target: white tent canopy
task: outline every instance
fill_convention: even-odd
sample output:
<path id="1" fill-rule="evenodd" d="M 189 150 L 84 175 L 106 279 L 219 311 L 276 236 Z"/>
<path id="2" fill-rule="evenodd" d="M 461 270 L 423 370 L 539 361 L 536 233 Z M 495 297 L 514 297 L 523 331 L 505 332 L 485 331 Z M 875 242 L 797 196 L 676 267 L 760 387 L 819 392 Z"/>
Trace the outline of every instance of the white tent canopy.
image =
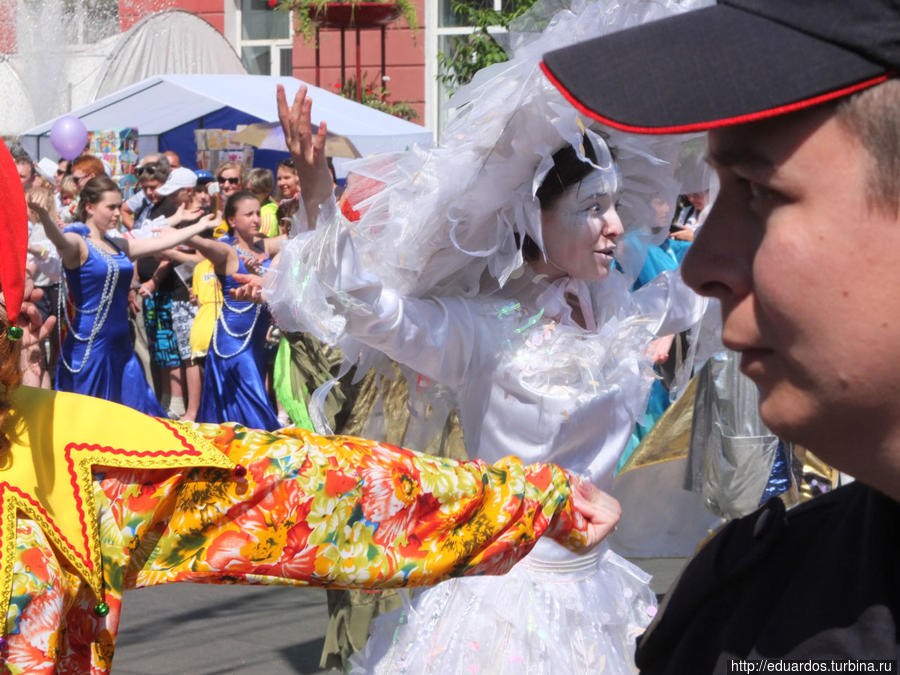
<path id="1" fill-rule="evenodd" d="M 246 120 L 247 114 L 264 122 L 277 122 L 276 85 L 282 84 L 290 101 L 303 83 L 296 78 L 247 75 L 162 75 L 152 77 L 108 95 L 68 113 L 81 119 L 88 129 L 107 129 L 136 126 L 140 134 L 139 151 L 143 153 L 156 151 L 160 136 L 171 130 L 218 111 L 234 111 Z M 402 150 L 415 144 L 427 147 L 433 143 L 432 132 L 426 128 L 381 112 L 317 87 L 307 85 L 313 101 L 312 122 L 317 127 L 322 120 L 327 121 L 329 131 L 348 137 L 363 155 L 394 150 Z M 49 141 L 49 133 L 55 118 L 30 129 L 20 136 L 24 146 L 34 157 L 57 156 Z"/>

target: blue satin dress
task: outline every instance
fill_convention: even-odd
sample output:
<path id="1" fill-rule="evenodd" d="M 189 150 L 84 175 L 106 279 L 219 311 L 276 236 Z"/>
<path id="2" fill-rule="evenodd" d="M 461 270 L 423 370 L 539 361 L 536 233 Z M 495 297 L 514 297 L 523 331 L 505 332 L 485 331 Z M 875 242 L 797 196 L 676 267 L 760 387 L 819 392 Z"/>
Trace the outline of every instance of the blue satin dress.
<path id="1" fill-rule="evenodd" d="M 69 329 L 62 344 L 55 385 L 57 390 L 84 394 L 123 404 L 150 415 L 167 417 L 149 385 L 133 349 L 128 316 L 127 298 L 133 274 L 133 263 L 120 249 L 114 256 L 98 250 L 91 245 L 85 233 L 85 226 L 79 224 L 65 229 L 85 236 L 89 256 L 80 268 L 64 270 L 72 307 Z M 61 315 L 59 321 L 66 323 Z"/>
<path id="2" fill-rule="evenodd" d="M 231 299 L 228 291 L 239 286 L 232 276 L 218 276 L 223 289 L 224 303 L 206 358 L 202 395 L 197 422 L 237 422 L 250 428 L 272 430 L 280 428 L 276 412 L 268 396 L 265 386 L 266 359 L 265 340 L 271 317 L 266 306 Z M 247 274 L 247 270 L 243 261 L 239 259 L 239 273 Z M 270 261 L 266 260 L 263 267 L 268 267 Z"/>

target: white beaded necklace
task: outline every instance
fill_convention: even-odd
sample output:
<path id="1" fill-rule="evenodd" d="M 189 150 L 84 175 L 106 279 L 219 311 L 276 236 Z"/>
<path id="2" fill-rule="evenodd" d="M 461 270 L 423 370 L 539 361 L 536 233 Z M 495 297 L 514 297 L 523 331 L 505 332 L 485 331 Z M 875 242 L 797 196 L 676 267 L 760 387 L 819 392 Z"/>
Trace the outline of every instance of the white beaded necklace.
<path id="1" fill-rule="evenodd" d="M 87 343 L 80 365 L 76 369 L 66 360 L 62 349 L 58 359 L 70 373 L 76 374 L 80 373 L 88 362 L 93 344 L 96 337 L 105 324 L 111 307 L 119 276 L 119 268 L 110 254 L 91 243 L 89 238 L 84 239 L 90 249 L 97 252 L 106 263 L 107 268 L 102 291 L 96 309 L 87 309 L 73 304 L 74 312 L 84 314 L 93 314 L 97 315 L 89 334 L 85 336 L 78 334 L 71 323 L 66 307 L 66 301 L 68 297 L 68 289 L 66 275 L 62 274 L 58 302 L 59 316 L 64 319 L 69 333 L 75 341 Z M 58 320 L 58 326 L 60 345 L 63 341 L 62 330 L 62 321 Z"/>
<path id="2" fill-rule="evenodd" d="M 244 351 L 248 345 L 255 329 L 262 309 L 262 305 L 250 303 L 240 309 L 233 305 L 229 304 L 227 294 L 223 292 L 223 310 L 220 314 L 215 324 L 213 335 L 211 340 L 214 353 L 220 358 L 225 359 L 233 358 Z M 246 332 L 232 332 L 227 323 L 225 310 L 235 314 L 244 314 L 255 308 L 253 320 Z M 226 355 L 219 350 L 217 342 L 218 329 L 220 325 L 230 337 L 243 340 L 240 346 L 234 353 Z M 233 248 L 239 253 L 248 253 L 236 244 L 232 243 Z"/>
<path id="3" fill-rule="evenodd" d="M 212 344 L 214 352 L 219 358 L 226 359 L 230 359 L 243 352 L 249 343 L 258 321 L 262 309 L 261 305 L 249 304 L 243 308 L 239 309 L 230 304 L 223 293 L 223 310 L 220 314 L 216 322 L 212 338 Z M 234 332 L 230 329 L 225 318 L 225 309 L 235 314 L 244 314 L 252 309 L 255 309 L 253 320 L 247 331 L 242 333 Z M 233 353 L 226 355 L 221 353 L 217 344 L 217 336 L 220 325 L 228 335 L 236 339 L 243 339 L 241 346 Z"/>

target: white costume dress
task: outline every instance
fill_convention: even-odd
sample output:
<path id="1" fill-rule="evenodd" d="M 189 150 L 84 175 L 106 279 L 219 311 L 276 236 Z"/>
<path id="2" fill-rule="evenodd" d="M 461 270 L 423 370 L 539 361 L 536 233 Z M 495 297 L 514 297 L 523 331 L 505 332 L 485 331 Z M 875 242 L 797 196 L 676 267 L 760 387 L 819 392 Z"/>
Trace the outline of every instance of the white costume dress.
<path id="1" fill-rule="evenodd" d="M 527 274 L 503 288 L 509 299 L 401 298 L 384 289 L 368 313 L 350 315 L 347 330 L 361 341 L 454 390 L 469 456 L 492 462 L 512 453 L 528 461 L 548 461 L 585 476 L 605 491 L 611 489 L 613 472 L 635 422 L 644 409 L 653 373 L 643 352 L 654 334 L 676 333 L 696 321 L 702 302 L 674 276 L 667 276 L 631 295 L 625 279 L 618 273 L 591 288 L 600 331 L 590 332 L 555 314 L 552 301 L 541 304 L 538 298 L 548 286 Z M 551 541 L 539 542 L 533 552 L 504 578 L 457 579 L 417 593 L 411 607 L 378 619 L 359 670 L 392 673 L 516 673 L 527 672 L 554 673 L 629 673 L 634 639 L 655 612 L 655 600 L 647 585 L 649 577 L 603 545 L 591 556 L 577 556 Z"/>
<path id="2" fill-rule="evenodd" d="M 631 284 L 644 260 L 640 248 L 654 239 L 647 234 L 656 217 L 649 200 L 659 196 L 672 203 L 680 190 L 673 177 L 680 144 L 672 139 L 630 137 L 612 130 L 600 130 L 616 153 L 616 170 L 608 152 L 593 164 L 600 170 L 617 173 L 619 212 L 628 234 L 616 253 L 625 274 L 614 270 L 601 282 L 538 279 L 523 262 L 520 245 L 526 234 L 543 250 L 536 190 L 553 164 L 552 153 L 569 142 L 583 160 L 584 122 L 539 71 L 540 55 L 547 50 L 679 11 L 683 2 L 576 2 L 574 8 L 560 12 L 540 35 L 510 34 L 517 53 L 511 61 L 485 69 L 455 98 L 461 107 L 438 148 L 365 159 L 351 169 L 359 180 L 347 188 L 359 217 L 352 222 L 325 207 L 314 232 L 287 241 L 279 265 L 264 283 L 272 313 L 285 330 L 305 330 L 361 360 L 363 373 L 384 354 L 412 370 L 411 398 L 424 400 L 432 411 L 447 403 L 458 411 L 469 457 L 492 461 L 513 453 L 527 461 L 552 461 L 607 490 L 636 419 L 643 414 L 654 374 L 646 352 L 652 337 L 682 331 L 700 317 L 704 303 L 670 272 L 632 294 Z M 417 593 L 406 610 L 379 618 L 356 670 L 392 673 L 631 673 L 633 642 L 656 610 L 647 575 L 602 545 L 593 555 L 577 557 L 551 542 L 538 542 L 533 553 L 503 578 L 454 580 Z M 579 305 L 587 330 L 573 321 L 567 295 Z M 315 395 L 309 410 L 315 420 Z"/>

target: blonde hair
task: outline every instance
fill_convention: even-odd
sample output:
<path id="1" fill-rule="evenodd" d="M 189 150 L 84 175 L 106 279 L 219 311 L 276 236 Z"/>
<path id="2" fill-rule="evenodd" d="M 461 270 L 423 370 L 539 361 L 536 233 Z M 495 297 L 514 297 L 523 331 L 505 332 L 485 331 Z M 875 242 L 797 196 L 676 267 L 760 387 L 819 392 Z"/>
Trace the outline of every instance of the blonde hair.
<path id="1" fill-rule="evenodd" d="M 218 182 L 220 174 L 224 171 L 229 169 L 236 170 L 243 183 L 244 179 L 245 169 L 241 162 L 231 160 L 220 163 L 217 167 L 214 173 L 216 179 Z"/>
<path id="2" fill-rule="evenodd" d="M 244 188 L 258 194 L 270 195 L 274 186 L 274 176 L 271 170 L 264 168 L 253 168 L 247 174 L 244 183 Z"/>
<path id="3" fill-rule="evenodd" d="M 67 193 L 71 196 L 75 197 L 78 193 L 78 187 L 77 182 L 74 177 L 67 173 L 63 178 L 60 184 L 60 193 Z"/>
<path id="4" fill-rule="evenodd" d="M 53 197 L 54 191 L 49 187 L 43 186 L 35 186 L 30 189 L 27 194 L 27 201 L 33 202 L 42 207 L 47 211 L 53 221 L 57 221 L 57 214 L 55 202 Z M 32 222 L 37 222 L 38 218 L 29 208 L 29 220 Z"/>

